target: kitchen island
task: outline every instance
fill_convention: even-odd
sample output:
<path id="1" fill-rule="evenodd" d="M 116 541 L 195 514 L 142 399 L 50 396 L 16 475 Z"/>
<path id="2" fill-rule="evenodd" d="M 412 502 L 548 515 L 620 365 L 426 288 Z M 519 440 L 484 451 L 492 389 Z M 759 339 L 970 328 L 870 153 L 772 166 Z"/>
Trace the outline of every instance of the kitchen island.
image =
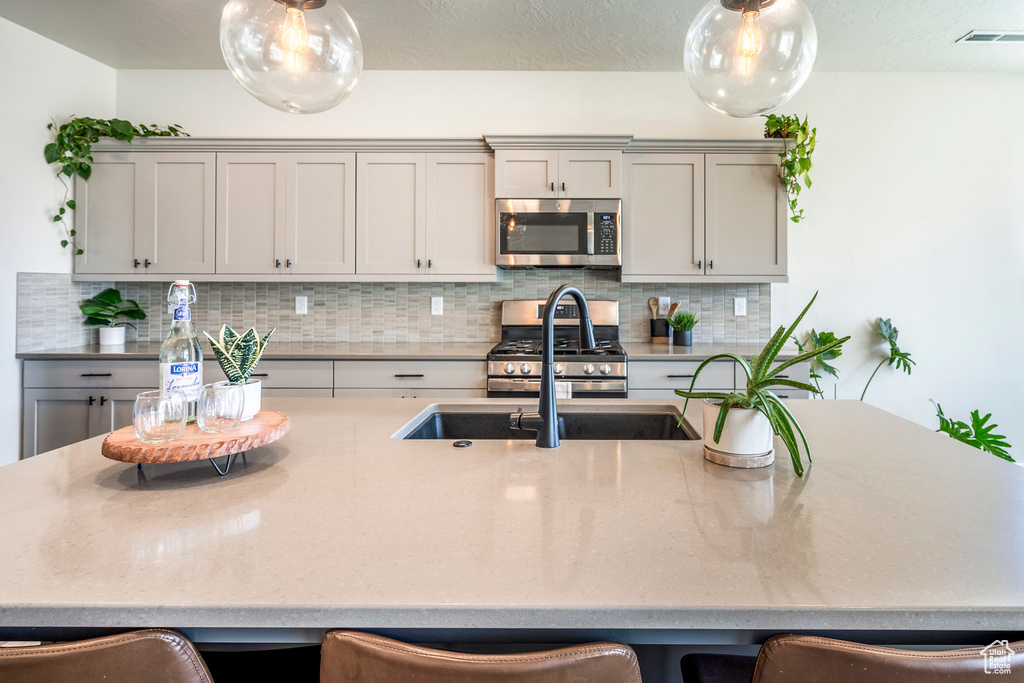
<path id="1" fill-rule="evenodd" d="M 147 466 L 142 480 L 134 467 L 100 456 L 101 436 L 0 468 L 0 639 L 55 638 L 147 626 L 176 627 L 198 642 L 318 642 L 325 628 L 363 629 L 424 641 L 494 640 L 536 642 L 607 638 L 632 643 L 753 643 L 779 631 L 805 631 L 902 642 L 961 642 L 1024 633 L 1024 469 L 857 401 L 791 401 L 814 449 L 814 462 L 803 479 L 795 476 L 781 443 L 774 467 L 736 471 L 704 461 L 700 441 L 564 441 L 558 450 L 538 450 L 531 441 L 477 441 L 470 448 L 454 448 L 450 440 L 399 440 L 391 437 L 437 402 L 415 399 L 272 399 L 264 405 L 290 415 L 293 429 L 277 443 L 252 451 L 223 479 L 206 463 Z M 509 399 L 447 401 L 451 404 L 531 409 Z M 607 409 L 617 402 L 559 401 L 562 410 Z M 699 407 L 694 402 L 688 416 L 699 433 Z M 630 408 L 673 403 L 629 400 Z"/>

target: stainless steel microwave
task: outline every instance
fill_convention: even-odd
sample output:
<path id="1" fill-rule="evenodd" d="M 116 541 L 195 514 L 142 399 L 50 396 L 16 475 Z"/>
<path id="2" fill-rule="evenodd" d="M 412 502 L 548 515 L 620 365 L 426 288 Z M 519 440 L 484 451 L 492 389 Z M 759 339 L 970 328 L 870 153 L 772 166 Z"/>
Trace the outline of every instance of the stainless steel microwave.
<path id="1" fill-rule="evenodd" d="M 504 268 L 568 267 L 616 268 L 621 266 L 621 199 L 497 199 L 496 204 L 496 264 Z"/>

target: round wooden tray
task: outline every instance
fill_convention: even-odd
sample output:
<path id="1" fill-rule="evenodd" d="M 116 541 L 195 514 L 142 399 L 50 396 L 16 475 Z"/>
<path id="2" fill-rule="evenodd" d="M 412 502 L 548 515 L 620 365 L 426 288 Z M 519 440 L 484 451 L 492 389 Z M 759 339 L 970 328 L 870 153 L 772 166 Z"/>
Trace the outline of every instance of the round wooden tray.
<path id="1" fill-rule="evenodd" d="M 189 424 L 178 438 L 162 444 L 147 444 L 138 440 L 132 427 L 126 427 L 110 433 L 103 442 L 101 451 L 103 456 L 113 460 L 140 464 L 181 462 L 205 460 L 239 453 L 274 442 L 290 430 L 290 419 L 280 412 L 263 410 L 250 420 L 240 423 L 236 429 L 218 433 L 206 433 L 195 424 Z"/>

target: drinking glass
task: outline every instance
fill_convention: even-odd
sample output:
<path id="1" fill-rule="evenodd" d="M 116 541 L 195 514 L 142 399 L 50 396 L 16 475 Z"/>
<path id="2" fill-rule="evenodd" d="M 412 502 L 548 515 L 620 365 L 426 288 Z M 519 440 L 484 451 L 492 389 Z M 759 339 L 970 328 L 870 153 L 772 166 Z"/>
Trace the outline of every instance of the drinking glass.
<path id="1" fill-rule="evenodd" d="M 203 386 L 197 404 L 197 424 L 203 431 L 211 433 L 227 431 L 235 428 L 239 423 L 244 408 L 244 395 L 242 385 L 223 381 Z"/>
<path id="2" fill-rule="evenodd" d="M 188 402 L 184 393 L 173 391 L 164 393 L 159 390 L 138 393 L 133 408 L 133 425 L 136 435 L 141 442 L 152 444 L 163 443 L 173 440 L 181 435 L 185 427 L 188 411 Z"/>

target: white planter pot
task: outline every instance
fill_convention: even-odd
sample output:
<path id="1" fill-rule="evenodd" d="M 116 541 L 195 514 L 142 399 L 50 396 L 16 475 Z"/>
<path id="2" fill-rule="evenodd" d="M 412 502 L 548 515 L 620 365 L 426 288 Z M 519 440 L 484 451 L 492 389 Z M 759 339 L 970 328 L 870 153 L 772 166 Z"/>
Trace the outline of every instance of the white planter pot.
<path id="1" fill-rule="evenodd" d="M 262 384 L 260 380 L 249 379 L 243 386 L 244 405 L 241 420 L 244 421 L 252 419 L 261 409 L 261 400 Z"/>
<path id="2" fill-rule="evenodd" d="M 118 327 L 99 327 L 99 344 L 102 346 L 115 346 L 124 345 L 125 341 L 125 327 L 122 326 Z"/>
<path id="3" fill-rule="evenodd" d="M 711 403 L 712 399 L 705 399 L 703 406 L 703 442 L 705 447 L 717 452 L 739 457 L 761 457 L 773 450 L 773 432 L 768 419 L 759 411 L 754 409 L 733 408 L 729 410 L 719 443 L 714 442 L 714 429 L 720 410 L 720 402 Z"/>

